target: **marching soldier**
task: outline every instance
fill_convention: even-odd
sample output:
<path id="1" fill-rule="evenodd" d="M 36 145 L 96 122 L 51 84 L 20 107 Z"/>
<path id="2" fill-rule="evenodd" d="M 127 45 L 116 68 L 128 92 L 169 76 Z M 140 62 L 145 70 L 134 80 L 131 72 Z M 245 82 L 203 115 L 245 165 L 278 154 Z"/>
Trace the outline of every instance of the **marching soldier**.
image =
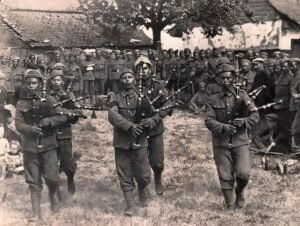
<path id="1" fill-rule="evenodd" d="M 72 150 L 72 131 L 71 124 L 75 124 L 78 120 L 78 117 L 69 117 L 68 120 L 61 124 L 58 128 L 56 132 L 56 136 L 58 144 L 58 157 L 60 164 L 60 169 L 66 174 L 68 183 L 68 192 L 73 195 L 75 192 L 75 186 L 74 177 L 76 170 L 77 166 L 74 160 Z M 60 102 L 69 99 L 75 99 L 75 95 L 71 92 L 68 93 L 64 88 L 64 76 L 62 70 L 53 70 L 50 75 L 49 79 L 50 85 L 50 89 L 49 94 L 58 102 Z M 72 102 L 63 106 L 68 109 L 73 109 L 80 106 L 78 102 Z M 78 115 L 81 111 L 77 109 L 76 112 Z"/>
<path id="2" fill-rule="evenodd" d="M 96 57 L 94 61 L 95 65 L 95 74 L 94 72 L 95 78 L 95 94 L 98 95 L 104 95 L 105 93 L 105 85 L 108 75 L 108 62 L 107 60 L 103 58 L 102 53 L 100 49 L 97 49 L 96 52 Z"/>
<path id="3" fill-rule="evenodd" d="M 116 92 L 117 92 L 119 87 L 118 88 L 120 74 L 121 74 L 124 68 L 125 62 L 124 60 L 120 58 L 120 52 L 121 51 L 117 50 L 114 52 L 115 58 L 110 61 L 109 70 L 109 78 L 111 87 L 111 91 Z"/>
<path id="4" fill-rule="evenodd" d="M 145 131 L 141 125 L 135 120 L 138 116 L 139 112 L 138 108 L 142 109 L 141 102 L 139 102 L 139 96 L 132 88 L 135 84 L 135 77 L 131 69 L 124 69 L 120 76 L 120 90 L 110 96 L 108 104 L 110 108 L 108 112 L 108 118 L 110 123 L 114 126 L 113 139 L 113 144 L 115 148 L 115 153 L 116 169 L 120 183 L 121 188 L 124 194 L 126 204 L 126 208 L 124 212 L 124 216 L 132 216 L 134 213 L 134 195 L 133 191 L 135 187 L 134 178 L 138 184 L 139 198 L 142 205 L 146 205 L 148 196 L 145 192 L 146 186 L 150 183 L 151 177 L 147 151 L 148 143 Z"/>
<path id="5" fill-rule="evenodd" d="M 162 177 L 162 173 L 164 169 L 164 146 L 163 135 L 164 129 L 163 118 L 167 116 L 168 111 L 163 111 L 158 113 L 153 112 L 148 115 L 145 115 L 145 117 L 141 122 L 142 126 L 147 129 L 148 137 L 148 142 L 149 144 L 148 149 L 149 157 L 148 155 L 150 165 L 154 173 L 156 195 L 163 195 Z M 158 80 L 152 79 L 151 69 L 152 65 L 150 61 L 147 57 L 141 56 L 135 63 L 136 71 L 142 72 L 140 74 L 142 81 L 142 93 L 146 94 L 151 101 L 159 95 L 162 90 L 162 98 L 161 98 L 153 104 L 155 108 L 158 108 L 168 104 L 168 100 L 165 104 L 163 101 L 167 95 L 167 91 L 163 89 L 164 83 Z"/>
<path id="6" fill-rule="evenodd" d="M 52 105 L 56 103 L 54 99 L 42 92 L 42 83 L 43 77 L 38 70 L 28 70 L 25 74 L 25 89 L 23 94 L 17 104 L 16 119 L 16 125 L 17 129 L 21 134 L 24 159 L 25 178 L 26 182 L 29 186 L 33 214 L 29 221 L 38 221 L 41 217 L 41 206 L 40 208 L 42 185 L 42 176 L 49 189 L 49 194 L 52 212 L 54 213 L 58 211 L 59 204 L 56 199 L 56 193 L 58 188 L 59 174 L 57 163 L 58 162 L 56 148 L 57 150 L 57 141 L 55 135 L 55 129 L 58 125 L 66 120 L 65 116 L 59 115 L 52 109 Z"/>
<path id="7" fill-rule="evenodd" d="M 213 141 L 212 139 L 214 157 L 220 181 L 221 188 L 224 196 L 226 207 L 229 209 L 233 209 L 235 205 L 240 208 L 244 207 L 245 203 L 244 193 L 243 192 L 249 180 L 251 166 L 250 166 L 249 143 L 249 139 L 247 131 L 255 124 L 259 121 L 259 116 L 254 105 L 250 100 L 246 92 L 239 90 L 238 93 L 234 90 L 233 85 L 234 76 L 235 71 L 234 67 L 228 64 L 222 64 L 220 71 L 220 82 L 223 88 L 222 92 L 210 96 L 207 106 L 207 117 L 205 121 L 207 128 L 212 131 Z M 235 181 L 236 183 L 235 191 L 236 195 L 236 201 L 233 197 L 233 192 Z"/>

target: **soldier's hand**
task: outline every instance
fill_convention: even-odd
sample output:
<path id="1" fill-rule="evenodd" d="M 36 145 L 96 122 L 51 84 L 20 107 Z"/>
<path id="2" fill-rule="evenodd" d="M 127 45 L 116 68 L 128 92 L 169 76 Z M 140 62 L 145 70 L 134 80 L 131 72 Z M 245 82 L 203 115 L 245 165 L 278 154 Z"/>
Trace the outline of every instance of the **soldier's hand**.
<path id="1" fill-rule="evenodd" d="M 156 124 L 154 120 L 150 118 L 145 118 L 147 119 L 142 119 L 140 125 L 144 126 L 143 127 L 152 129 L 153 128 L 157 125 Z"/>
<path id="2" fill-rule="evenodd" d="M 45 118 L 41 120 L 39 124 L 40 127 L 46 127 L 51 125 L 51 120 L 47 118 Z"/>
<path id="3" fill-rule="evenodd" d="M 245 125 L 245 119 L 243 118 L 238 118 L 234 119 L 232 124 L 235 126 L 239 127 L 243 127 L 241 126 Z"/>
<path id="4" fill-rule="evenodd" d="M 31 133 L 34 133 L 32 134 L 42 136 L 43 135 L 42 130 L 41 128 L 35 126 L 31 126 Z"/>
<path id="5" fill-rule="evenodd" d="M 225 133 L 230 134 L 235 134 L 237 131 L 236 127 L 228 124 L 227 124 L 223 126 L 223 129 Z"/>
<path id="6" fill-rule="evenodd" d="M 133 124 L 130 129 L 133 135 L 136 137 L 142 134 L 143 132 L 143 127 L 141 125 Z"/>

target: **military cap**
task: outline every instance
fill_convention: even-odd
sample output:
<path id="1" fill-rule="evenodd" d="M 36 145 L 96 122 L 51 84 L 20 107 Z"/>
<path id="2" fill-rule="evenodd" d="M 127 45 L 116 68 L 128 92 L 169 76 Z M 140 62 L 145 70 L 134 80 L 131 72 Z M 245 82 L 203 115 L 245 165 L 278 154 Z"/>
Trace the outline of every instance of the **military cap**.
<path id="1" fill-rule="evenodd" d="M 54 55 L 61 55 L 61 52 L 58 50 L 56 50 L 52 53 L 54 53 Z"/>
<path id="2" fill-rule="evenodd" d="M 248 63 L 250 66 L 251 64 L 250 60 L 246 59 L 242 59 L 241 62 L 241 64 Z"/>
<path id="3" fill-rule="evenodd" d="M 135 49 L 134 51 L 135 53 L 139 53 L 141 51 L 139 49 Z"/>
<path id="4" fill-rule="evenodd" d="M 63 70 L 65 66 L 64 64 L 60 63 L 56 63 L 52 66 L 52 70 Z"/>
<path id="5" fill-rule="evenodd" d="M 289 58 L 290 55 L 287 53 L 282 53 L 281 55 L 284 59 L 284 57 Z"/>
<path id="6" fill-rule="evenodd" d="M 169 48 L 168 51 L 170 53 L 174 53 L 174 49 L 173 48 Z"/>
<path id="7" fill-rule="evenodd" d="M 12 61 L 19 61 L 21 59 L 17 56 L 13 56 L 12 59 Z"/>
<path id="8" fill-rule="evenodd" d="M 278 65 L 279 63 L 277 60 L 273 59 L 269 59 L 268 61 L 268 65 Z"/>
<path id="9" fill-rule="evenodd" d="M 28 78 L 34 78 L 41 79 L 42 81 L 43 77 L 41 73 L 40 72 L 40 71 L 32 69 L 29 69 L 25 71 L 24 76 L 25 80 Z"/>
<path id="10" fill-rule="evenodd" d="M 300 58 L 290 58 L 290 62 L 295 62 L 300 63 Z"/>
<path id="11" fill-rule="evenodd" d="M 217 71 L 219 73 L 227 72 L 231 72 L 235 73 L 235 68 L 230 64 L 223 64 L 221 65 L 220 65 Z"/>
<path id="12" fill-rule="evenodd" d="M 217 60 L 216 67 L 217 68 L 223 64 L 231 64 L 230 60 L 226 57 L 221 57 Z"/>
<path id="13" fill-rule="evenodd" d="M 184 48 L 184 52 L 189 51 L 191 52 L 190 48 Z"/>
<path id="14" fill-rule="evenodd" d="M 54 69 L 56 70 L 51 71 L 50 75 L 48 79 L 50 81 L 56 77 L 59 76 L 63 77 L 64 75 L 63 76 L 63 71 L 62 70 L 58 70 Z"/>
<path id="15" fill-rule="evenodd" d="M 133 55 L 133 52 L 131 51 L 127 51 L 126 54 L 129 55 Z"/>
<path id="16" fill-rule="evenodd" d="M 125 67 L 120 75 L 120 80 L 125 73 L 129 73 L 133 75 L 134 75 L 134 73 L 131 69 L 127 68 L 126 69 Z"/>
<path id="17" fill-rule="evenodd" d="M 114 53 L 116 53 L 120 54 L 122 52 L 119 50 L 115 50 Z"/>
<path id="18" fill-rule="evenodd" d="M 112 50 L 110 49 L 103 49 L 102 52 L 107 54 L 111 54 L 112 52 Z"/>
<path id="19" fill-rule="evenodd" d="M 226 52 L 226 47 L 222 46 L 221 47 L 220 46 L 218 50 L 221 54 L 222 53 Z"/>
<path id="20" fill-rule="evenodd" d="M 262 58 L 256 58 L 251 62 L 253 63 L 260 62 L 258 63 L 263 63 L 266 61 Z"/>
<path id="21" fill-rule="evenodd" d="M 279 51 L 274 51 L 273 54 L 273 56 L 280 55 L 281 55 L 281 52 Z"/>
<path id="22" fill-rule="evenodd" d="M 194 52 L 195 54 L 196 52 L 199 53 L 200 51 L 199 47 L 195 47 Z"/>
<path id="23" fill-rule="evenodd" d="M 165 53 L 169 52 L 165 49 L 162 49 L 161 52 L 167 52 Z M 154 51 L 151 52 L 154 53 Z"/>
<path id="24" fill-rule="evenodd" d="M 140 64 L 143 62 L 144 64 L 148 64 L 151 68 L 152 64 L 151 61 L 146 57 L 144 56 L 140 56 L 142 57 L 139 57 L 136 61 L 134 65 L 135 68 Z"/>
<path id="25" fill-rule="evenodd" d="M 282 59 L 281 58 L 279 62 L 281 63 L 279 64 L 283 64 L 290 61 L 289 58 L 283 58 Z"/>
<path id="26" fill-rule="evenodd" d="M 279 120 L 279 116 L 277 114 L 273 113 L 268 113 L 270 114 L 266 114 L 265 117 L 267 120 L 278 121 Z"/>

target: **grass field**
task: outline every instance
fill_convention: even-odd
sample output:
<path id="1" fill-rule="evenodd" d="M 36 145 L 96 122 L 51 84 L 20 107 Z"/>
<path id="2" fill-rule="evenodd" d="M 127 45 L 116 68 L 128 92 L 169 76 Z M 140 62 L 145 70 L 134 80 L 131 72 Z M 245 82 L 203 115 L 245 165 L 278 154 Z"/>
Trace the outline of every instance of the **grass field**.
<path id="1" fill-rule="evenodd" d="M 78 170 L 76 176 L 77 191 L 74 197 L 69 197 L 66 191 L 66 176 L 61 175 L 61 187 L 64 199 L 61 211 L 55 215 L 51 215 L 47 189 L 44 189 L 42 199 L 43 221 L 38 225 L 137 225 L 218 225 L 222 226 L 229 225 L 300 225 L 300 175 L 292 174 L 283 177 L 273 172 L 263 170 L 258 166 L 259 158 L 255 156 L 251 180 L 246 191 L 247 205 L 244 209 L 231 212 L 224 210 L 222 203 L 223 202 L 212 154 L 210 136 L 200 116 L 194 116 L 187 113 L 178 111 L 165 120 L 166 131 L 165 135 L 165 167 L 164 176 L 165 194 L 161 197 L 155 196 L 153 181 L 151 185 L 152 200 L 147 208 L 137 207 L 137 217 L 127 218 L 122 216 L 124 205 L 123 198 L 115 171 L 114 154 L 112 146 L 112 126 L 108 123 L 106 112 L 97 112 L 97 119 L 80 121 L 74 128 L 74 151 L 80 152 L 82 156 L 78 163 Z M 22 176 L 15 176 L 0 185 L 0 192 L 7 191 L 7 200 L 0 205 L 0 225 L 27 225 L 26 217 L 30 215 L 31 211 L 29 191 Z"/>

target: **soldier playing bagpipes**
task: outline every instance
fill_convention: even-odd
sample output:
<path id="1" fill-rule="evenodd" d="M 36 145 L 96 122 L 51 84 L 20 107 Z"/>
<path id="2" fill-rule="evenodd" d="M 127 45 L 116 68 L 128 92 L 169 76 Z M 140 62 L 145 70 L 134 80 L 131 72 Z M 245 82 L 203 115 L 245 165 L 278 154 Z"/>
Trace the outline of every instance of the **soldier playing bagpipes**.
<path id="1" fill-rule="evenodd" d="M 25 74 L 25 86 L 23 90 L 22 95 L 16 106 L 16 128 L 21 133 L 22 145 L 24 156 L 24 162 L 25 178 L 26 182 L 29 186 L 33 214 L 29 221 L 38 221 L 41 217 L 41 206 L 40 208 L 42 185 L 42 176 L 49 189 L 49 194 L 52 212 L 57 212 L 59 205 L 56 197 L 56 193 L 58 188 L 59 174 L 57 154 L 56 150 L 58 146 L 56 138 L 56 129 L 60 124 L 65 122 L 69 118 L 65 115 L 59 115 L 57 111 L 62 111 L 59 107 L 56 112 L 51 106 L 57 102 L 50 96 L 46 94 L 45 90 L 42 92 L 43 77 L 39 71 L 30 69 Z"/>
<path id="2" fill-rule="evenodd" d="M 146 204 L 147 198 L 144 194 L 144 189 L 150 182 L 150 166 L 149 166 L 147 149 L 148 145 L 147 135 L 145 131 L 137 118 L 140 118 L 140 114 L 143 107 L 141 97 L 132 89 L 135 84 L 135 77 L 133 71 L 130 69 L 126 69 L 120 74 L 119 85 L 119 91 L 116 93 L 111 93 L 108 100 L 109 111 L 108 112 L 108 118 L 110 122 L 114 127 L 113 138 L 113 145 L 115 149 L 115 153 L 116 169 L 120 183 L 121 188 L 124 194 L 126 204 L 126 208 L 123 215 L 130 216 L 134 215 L 134 195 L 133 191 L 135 187 L 134 178 L 138 185 L 139 197 L 142 205 Z"/>
<path id="3" fill-rule="evenodd" d="M 254 105 L 245 91 L 234 88 L 233 83 L 235 76 L 235 68 L 229 64 L 224 64 L 220 66 L 220 84 L 222 87 L 222 91 L 209 97 L 209 101 L 207 105 L 207 116 L 205 123 L 208 129 L 212 131 L 212 140 L 214 157 L 219 177 L 221 188 L 224 196 L 226 207 L 231 210 L 235 207 L 244 207 L 245 203 L 245 200 L 243 192 L 249 180 L 251 167 L 250 163 L 248 130 L 259 121 L 259 115 Z M 236 184 L 235 190 L 236 198 L 234 201 L 233 191 L 235 182 Z"/>
<path id="4" fill-rule="evenodd" d="M 72 145 L 72 129 L 71 125 L 76 123 L 78 120 L 78 116 L 69 116 L 67 121 L 60 125 L 56 132 L 56 136 L 58 144 L 58 157 L 60 164 L 60 170 L 66 174 L 68 182 L 68 191 L 71 195 L 75 193 L 75 186 L 74 177 L 76 170 L 77 166 L 73 156 Z M 64 88 L 64 76 L 62 70 L 54 70 L 50 74 L 49 79 L 48 79 L 50 88 L 49 93 L 62 107 L 67 109 L 71 111 L 77 115 L 82 115 L 82 112 L 79 108 L 81 107 L 78 101 L 72 91 L 70 86 L 66 91 Z"/>

